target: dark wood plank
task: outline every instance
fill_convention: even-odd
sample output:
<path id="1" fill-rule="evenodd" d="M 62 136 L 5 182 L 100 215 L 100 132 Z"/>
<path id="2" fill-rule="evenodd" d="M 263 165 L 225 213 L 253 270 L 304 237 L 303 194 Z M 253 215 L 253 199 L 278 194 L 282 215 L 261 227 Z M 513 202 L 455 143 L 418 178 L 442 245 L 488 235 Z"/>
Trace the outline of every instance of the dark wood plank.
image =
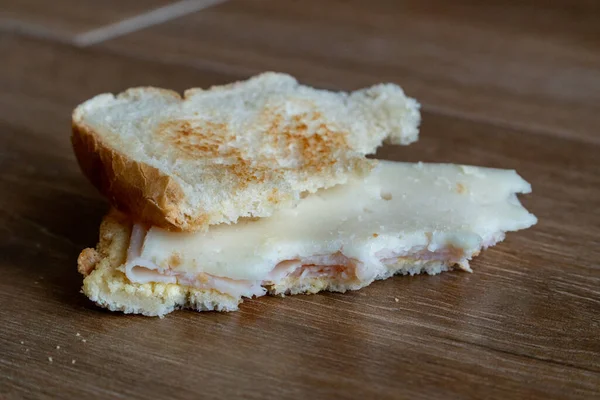
<path id="1" fill-rule="evenodd" d="M 392 1 L 380 0 L 321 1 L 235 0 L 164 24 L 104 43 L 110 49 L 147 58 L 250 75 L 265 70 L 289 71 L 305 82 L 326 87 L 349 89 L 384 81 L 398 82 L 411 94 L 422 101 L 427 111 L 485 121 L 493 124 L 600 143 L 600 35 L 600 2 L 582 0 L 549 2 L 536 0 L 513 2 L 495 0 L 490 2 L 429 0 Z"/>
<path id="2" fill-rule="evenodd" d="M 0 398 L 42 398 L 252 398 L 399 398 L 592 398 L 600 395 L 600 315 L 600 276 L 598 240 L 600 234 L 599 146 L 559 137 L 538 135 L 425 111 L 421 141 L 411 147 L 383 147 L 378 157 L 414 161 L 457 162 L 516 169 L 533 184 L 534 193 L 522 200 L 541 220 L 533 229 L 509 235 L 506 242 L 483 253 L 472 265 L 476 272 L 389 279 L 354 293 L 257 299 L 243 304 L 240 312 L 227 314 L 178 311 L 161 320 L 110 313 L 94 307 L 79 291 L 81 279 L 75 271 L 75 260 L 81 247 L 94 245 L 99 219 L 107 206 L 79 173 L 68 143 L 70 111 L 77 103 L 94 94 L 142 84 L 158 85 L 177 89 L 221 83 L 241 76 L 133 59 L 93 49 L 79 50 L 68 46 L 4 35 L 0 37 L 0 50 L 9 61 L 0 64 L 0 236 L 0 356 Z M 339 84 L 353 86 L 352 79 Z"/>
<path id="3" fill-rule="evenodd" d="M 128 0 L 111 0 L 107 1 L 81 0 L 59 0 L 51 1 L 29 0 L 3 0 L 0 9 L 0 28 L 28 31 L 32 31 L 42 35 L 46 34 L 55 37 L 69 38 L 76 34 L 81 33 L 120 21 L 148 11 L 174 2 L 174 0 L 148 0 L 144 1 Z"/>

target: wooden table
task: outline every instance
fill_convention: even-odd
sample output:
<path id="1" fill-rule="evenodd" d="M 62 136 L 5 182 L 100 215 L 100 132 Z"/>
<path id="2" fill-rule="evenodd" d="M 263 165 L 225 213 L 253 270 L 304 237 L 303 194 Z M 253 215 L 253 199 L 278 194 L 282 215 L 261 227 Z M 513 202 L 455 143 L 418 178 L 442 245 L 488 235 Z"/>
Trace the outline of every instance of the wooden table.
<path id="1" fill-rule="evenodd" d="M 525 1 L 276 0 L 182 1 L 4 0 L 0 12 L 0 398 L 64 399 L 235 398 L 443 398 L 600 398 L 600 2 L 591 0 Z M 80 174 L 70 147 L 70 112 L 75 105 L 95 94 L 144 84 L 180 89 L 235 81 L 265 70 L 289 71 L 307 85 L 348 90 L 383 81 L 395 81 L 423 103 L 421 141 L 409 147 L 383 147 L 377 156 L 397 160 L 461 163 L 515 169 L 534 186 L 534 194 L 523 197 L 523 204 L 540 218 L 537 227 L 509 235 L 505 242 L 483 253 L 472 264 L 475 273 L 452 272 L 437 276 L 397 277 L 352 293 L 246 300 L 239 312 L 226 314 L 178 311 L 161 320 L 102 311 L 78 292 L 82 281 L 74 266 L 80 249 L 96 244 L 98 223 L 108 206 Z"/>

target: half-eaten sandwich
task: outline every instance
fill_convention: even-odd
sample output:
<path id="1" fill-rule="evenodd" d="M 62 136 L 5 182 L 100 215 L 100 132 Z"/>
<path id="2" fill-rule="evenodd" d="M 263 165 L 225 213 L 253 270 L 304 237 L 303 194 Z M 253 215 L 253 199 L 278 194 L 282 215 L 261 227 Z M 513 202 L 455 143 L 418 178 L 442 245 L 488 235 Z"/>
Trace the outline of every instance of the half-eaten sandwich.
<path id="1" fill-rule="evenodd" d="M 92 301 L 111 310 L 161 316 L 179 308 L 226 311 L 236 310 L 243 299 L 272 294 L 276 295 L 354 290 L 397 274 L 437 273 L 457 267 L 470 272 L 469 260 L 483 249 L 503 240 L 505 232 L 528 228 L 537 219 L 523 208 L 515 195 L 530 192 L 530 186 L 513 171 L 444 164 L 411 164 L 365 159 L 385 139 L 405 145 L 417 139 L 419 116 L 417 103 L 393 85 L 382 85 L 349 94 L 319 91 L 298 85 L 292 77 L 268 73 L 241 83 L 211 89 L 187 91 L 184 100 L 175 94 L 156 89 L 134 89 L 118 96 L 102 95 L 82 104 L 74 113 L 74 147 L 84 172 L 115 206 L 101 224 L 98 248 L 83 250 L 77 264 L 84 277 L 83 291 Z"/>

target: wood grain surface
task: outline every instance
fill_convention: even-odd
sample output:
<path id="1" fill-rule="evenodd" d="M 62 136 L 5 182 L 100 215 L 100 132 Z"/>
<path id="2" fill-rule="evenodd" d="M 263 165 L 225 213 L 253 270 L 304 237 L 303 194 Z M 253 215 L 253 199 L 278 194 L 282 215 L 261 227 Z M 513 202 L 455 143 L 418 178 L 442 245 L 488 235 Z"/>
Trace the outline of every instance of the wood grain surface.
<path id="1" fill-rule="evenodd" d="M 56 0 L 52 1 L 30 0 L 2 0 L 0 7 L 0 28 L 9 29 L 32 35 L 48 35 L 54 38 L 62 38 L 66 40 L 75 35 L 126 19 L 148 10 L 157 8 L 173 3 L 173 0 L 105 0 L 101 1 L 87 0 Z"/>
<path id="2" fill-rule="evenodd" d="M 85 49 L 49 38 L 4 31 L 0 36 L 0 256 L 0 399 L 284 398 L 477 398 L 588 399 L 600 397 L 600 144 L 599 135 L 600 35 L 597 1 L 527 1 L 455 2 L 452 9 L 441 1 L 231 1 Z M 515 169 L 533 185 L 533 194 L 521 198 L 525 206 L 539 217 L 540 223 L 530 230 L 509 234 L 506 241 L 486 251 L 471 264 L 475 273 L 452 272 L 437 276 L 397 277 L 352 293 L 256 299 L 244 302 L 239 312 L 226 314 L 177 311 L 162 319 L 123 315 L 100 310 L 78 292 L 82 283 L 74 265 L 80 249 L 96 244 L 99 221 L 108 206 L 80 174 L 69 144 L 70 112 L 75 105 L 95 94 L 138 85 L 156 85 L 180 90 L 241 79 L 266 68 L 291 72 L 307 83 L 338 89 L 348 89 L 384 80 L 396 81 L 424 103 L 420 142 L 408 147 L 383 146 L 376 157 L 395 160 L 461 163 Z M 125 11 L 114 1 L 114 13 Z M 69 18 L 70 8 L 56 18 Z"/>

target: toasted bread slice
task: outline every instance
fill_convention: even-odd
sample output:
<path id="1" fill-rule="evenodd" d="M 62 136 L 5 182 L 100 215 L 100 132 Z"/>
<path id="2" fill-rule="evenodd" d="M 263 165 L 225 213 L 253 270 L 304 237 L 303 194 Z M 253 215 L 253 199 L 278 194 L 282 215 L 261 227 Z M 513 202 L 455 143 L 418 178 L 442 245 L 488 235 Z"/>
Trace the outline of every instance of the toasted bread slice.
<path id="1" fill-rule="evenodd" d="M 176 308 L 187 307 L 199 310 L 234 311 L 243 298 L 273 294 L 315 293 L 324 290 L 343 292 L 362 288 L 376 280 L 388 278 L 396 274 L 438 273 L 456 267 L 470 271 L 469 260 L 482 250 L 504 239 L 505 232 L 528 228 L 538 220 L 519 203 L 516 193 L 529 193 L 531 186 L 513 171 L 442 164 L 407 164 L 382 161 L 368 176 L 307 196 L 293 209 L 279 210 L 270 217 L 213 227 L 207 232 L 174 232 L 133 222 L 114 210 L 105 219 L 100 231 L 101 240 L 97 250 L 87 249 L 80 254 L 79 270 L 85 276 L 83 290 L 90 299 L 109 309 L 149 315 L 163 315 Z"/>
<path id="2" fill-rule="evenodd" d="M 73 113 L 73 146 L 82 171 L 116 207 L 139 220 L 171 230 L 185 231 L 204 230 L 211 224 L 234 223 L 241 217 L 264 217 L 297 201 L 302 192 L 311 192 L 346 182 L 350 177 L 365 174 L 375 162 L 364 158 L 386 140 L 395 144 L 409 144 L 417 139 L 420 119 L 419 104 L 394 84 L 382 84 L 350 93 L 338 93 L 301 86 L 291 75 L 266 73 L 245 81 L 207 89 L 189 89 L 182 96 L 173 91 L 148 87 L 130 89 L 118 95 L 101 94 L 78 106 Z"/>

